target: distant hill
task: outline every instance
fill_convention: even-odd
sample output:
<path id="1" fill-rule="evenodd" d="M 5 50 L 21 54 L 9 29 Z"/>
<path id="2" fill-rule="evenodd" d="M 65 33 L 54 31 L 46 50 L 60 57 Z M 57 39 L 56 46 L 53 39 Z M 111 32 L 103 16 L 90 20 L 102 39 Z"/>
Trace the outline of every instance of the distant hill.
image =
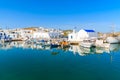
<path id="1" fill-rule="evenodd" d="M 69 34 L 73 32 L 73 30 L 63 30 L 64 36 L 67 37 L 68 35 Z"/>
<path id="2" fill-rule="evenodd" d="M 106 35 L 106 37 L 113 37 L 120 36 L 120 32 L 108 33 L 106 33 L 98 32 L 98 36 L 102 36 Z"/>

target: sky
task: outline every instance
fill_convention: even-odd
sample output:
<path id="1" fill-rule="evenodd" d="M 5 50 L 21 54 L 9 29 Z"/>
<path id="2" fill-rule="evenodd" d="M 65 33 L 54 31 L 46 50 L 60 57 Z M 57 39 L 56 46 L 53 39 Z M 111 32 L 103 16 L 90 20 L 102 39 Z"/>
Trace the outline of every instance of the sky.
<path id="1" fill-rule="evenodd" d="M 98 32 L 110 32 L 112 31 L 112 27 L 115 26 L 115 31 L 120 31 L 120 0 L 0 0 L 0 27 L 2 28 L 6 28 L 6 27 L 10 28 L 14 28 L 33 27 L 38 27 L 36 26 L 49 28 L 64 29 L 74 29 L 76 26 L 76 30 L 85 29 L 93 29 L 97 31 Z"/>

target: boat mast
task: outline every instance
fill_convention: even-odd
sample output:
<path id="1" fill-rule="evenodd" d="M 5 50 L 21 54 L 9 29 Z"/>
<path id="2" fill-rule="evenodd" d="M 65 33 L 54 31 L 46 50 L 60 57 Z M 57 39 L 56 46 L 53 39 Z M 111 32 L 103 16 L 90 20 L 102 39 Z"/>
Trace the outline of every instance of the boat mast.
<path id="1" fill-rule="evenodd" d="M 112 33 L 115 34 L 115 25 L 113 24 L 111 28 L 112 28 Z"/>

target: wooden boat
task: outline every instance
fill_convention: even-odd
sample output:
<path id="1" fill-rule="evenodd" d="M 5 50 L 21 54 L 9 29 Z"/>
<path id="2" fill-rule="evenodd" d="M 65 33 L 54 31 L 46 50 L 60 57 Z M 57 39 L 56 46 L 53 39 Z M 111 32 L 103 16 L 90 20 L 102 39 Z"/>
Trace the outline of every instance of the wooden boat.
<path id="1" fill-rule="evenodd" d="M 61 41 L 61 46 L 62 48 L 66 48 L 70 47 L 70 45 L 67 41 L 63 41 L 62 43 Z"/>

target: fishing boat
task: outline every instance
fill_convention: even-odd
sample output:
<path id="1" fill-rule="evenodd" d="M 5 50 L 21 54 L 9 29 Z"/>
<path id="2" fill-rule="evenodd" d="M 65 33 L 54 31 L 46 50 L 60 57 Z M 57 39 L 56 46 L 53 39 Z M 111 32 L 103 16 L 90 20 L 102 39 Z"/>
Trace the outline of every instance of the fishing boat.
<path id="1" fill-rule="evenodd" d="M 120 37 L 119 36 L 115 34 L 114 30 L 115 26 L 113 24 L 112 29 L 113 27 L 113 31 L 110 35 L 112 36 L 108 37 L 107 37 L 106 41 L 111 44 L 113 44 L 120 43 Z"/>
<path id="2" fill-rule="evenodd" d="M 84 42 L 81 42 L 80 46 L 83 47 L 88 47 L 86 48 L 95 47 L 95 42 L 91 40 L 87 39 L 85 40 L 82 41 Z"/>
<path id="3" fill-rule="evenodd" d="M 69 48 L 70 46 L 70 44 L 66 41 L 62 41 L 61 43 L 61 47 L 64 48 Z"/>
<path id="4" fill-rule="evenodd" d="M 111 44 L 120 43 L 119 37 L 107 37 L 106 41 Z"/>
<path id="5" fill-rule="evenodd" d="M 96 40 L 95 44 L 97 48 L 98 47 L 105 48 L 109 48 L 110 47 L 110 43 L 104 43 L 104 41 L 102 40 Z"/>
<path id="6" fill-rule="evenodd" d="M 52 48 L 56 48 L 60 46 L 59 44 L 50 44 L 51 49 Z"/>

